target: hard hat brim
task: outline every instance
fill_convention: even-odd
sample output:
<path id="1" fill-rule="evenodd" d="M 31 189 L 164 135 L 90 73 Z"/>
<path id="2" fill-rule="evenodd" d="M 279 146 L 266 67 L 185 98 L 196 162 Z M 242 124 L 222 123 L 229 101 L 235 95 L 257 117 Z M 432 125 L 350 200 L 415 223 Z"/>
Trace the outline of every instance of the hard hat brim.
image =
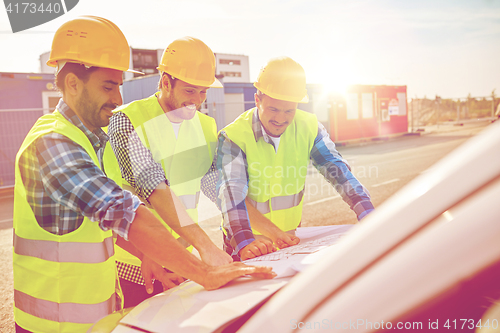
<path id="1" fill-rule="evenodd" d="M 127 69 L 129 70 L 126 70 L 126 72 L 138 74 L 143 75 L 145 75 L 145 73 L 131 69 Z"/>
<path id="2" fill-rule="evenodd" d="M 84 63 L 71 60 L 61 59 L 56 59 L 54 60 L 50 60 L 46 62 L 47 65 L 51 67 L 56 67 L 56 69 L 58 68 L 57 63 L 61 61 L 65 63 L 69 62 L 71 63 L 82 64 L 88 67 L 92 67 L 107 68 L 117 70 L 124 72 L 128 72 L 138 74 L 145 75 L 145 73 L 131 69 L 127 69 L 120 67 L 104 67 L 89 63 Z M 61 67 L 56 73 L 60 71 Z"/>
<path id="3" fill-rule="evenodd" d="M 305 96 L 301 99 L 299 99 L 295 96 L 283 95 L 272 92 L 260 86 L 258 82 L 254 82 L 254 87 L 256 88 L 264 94 L 274 99 L 280 100 L 297 103 L 305 104 L 309 102 L 309 98 L 306 92 Z"/>
<path id="4" fill-rule="evenodd" d="M 171 76 L 171 77 L 193 85 L 198 86 L 210 88 L 222 88 L 224 87 L 222 83 L 216 78 L 214 76 L 214 81 L 210 84 L 209 85 L 206 81 L 194 80 L 194 79 L 178 77 L 166 71 L 162 67 L 158 66 L 157 69 L 159 72 L 161 77 L 161 73 L 165 73 Z"/>
<path id="5" fill-rule="evenodd" d="M 214 82 L 208 87 L 213 88 L 222 88 L 224 87 L 222 83 L 216 78 L 215 78 Z"/>

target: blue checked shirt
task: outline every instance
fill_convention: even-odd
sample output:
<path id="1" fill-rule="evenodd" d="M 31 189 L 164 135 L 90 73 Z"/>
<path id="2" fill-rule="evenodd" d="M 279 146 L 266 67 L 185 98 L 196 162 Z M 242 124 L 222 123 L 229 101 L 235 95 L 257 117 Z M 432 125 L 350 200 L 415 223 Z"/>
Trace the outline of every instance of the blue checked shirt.
<path id="1" fill-rule="evenodd" d="M 219 174 L 216 191 L 217 203 L 223 214 L 223 224 L 227 237 L 224 244 L 227 252 L 236 257 L 240 250 L 255 240 L 251 228 L 245 201 L 248 191 L 249 176 L 247 170 L 248 166 L 246 156 L 239 146 L 230 140 L 223 129 L 219 134 L 216 164 Z M 314 166 L 339 193 L 343 199 L 357 215 L 359 221 L 374 209 L 368 192 L 354 176 L 351 172 L 349 164 L 342 157 L 336 148 L 323 125 L 318 122 L 318 133 L 310 154 L 310 158 Z M 261 125 L 257 112 L 253 112 L 252 130 L 256 141 L 263 140 L 274 147 L 274 144 Z"/>
<path id="2" fill-rule="evenodd" d="M 27 200 L 33 211 L 39 225 L 45 230 L 53 234 L 60 235 L 68 234 L 80 227 L 85 216 L 98 224 L 103 231 L 112 230 L 122 237 L 128 240 L 128 232 L 140 202 L 138 198 L 127 191 L 122 190 L 115 182 L 109 179 L 93 161 L 84 148 L 60 134 L 53 132 L 40 137 L 31 144 L 20 157 L 19 166 L 23 182 L 27 192 Z M 103 149 L 108 139 L 106 134 L 100 129 L 90 132 L 65 102 L 61 99 L 58 104 L 57 108 L 63 116 L 85 133 L 91 143 L 100 161 L 102 161 Z"/>
<path id="3" fill-rule="evenodd" d="M 161 164 L 155 161 L 151 152 L 141 141 L 132 123 L 126 114 L 120 111 L 113 114 L 108 127 L 108 133 L 110 140 L 110 144 L 118 160 L 122 177 L 132 186 L 136 194 L 145 202 L 150 203 L 149 198 L 158 185 L 162 183 L 170 184 Z M 120 278 L 134 283 L 143 285 L 145 284 L 140 267 L 133 265 L 117 261 L 118 273 Z M 201 191 L 215 203 L 215 187 L 217 174 L 214 170 L 214 163 L 203 178 L 201 182 Z"/>

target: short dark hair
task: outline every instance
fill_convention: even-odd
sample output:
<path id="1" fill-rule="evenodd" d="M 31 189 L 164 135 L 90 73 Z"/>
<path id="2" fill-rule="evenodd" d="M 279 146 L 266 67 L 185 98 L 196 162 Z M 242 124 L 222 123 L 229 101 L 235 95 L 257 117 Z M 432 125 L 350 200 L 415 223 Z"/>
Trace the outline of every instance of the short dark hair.
<path id="1" fill-rule="evenodd" d="M 86 65 L 75 63 L 67 62 L 60 71 L 56 74 L 56 78 L 55 80 L 56 86 L 61 93 L 64 93 L 65 88 L 64 81 L 67 74 L 72 73 L 74 74 L 81 80 L 85 83 L 87 83 L 89 79 L 91 74 L 100 67 L 92 67 L 88 68 L 84 66 Z"/>
<path id="2" fill-rule="evenodd" d="M 259 90 L 257 90 L 257 93 L 256 93 L 259 99 L 260 100 L 264 99 L 262 98 L 268 95 L 266 95 Z"/>
<path id="3" fill-rule="evenodd" d="M 162 80 L 164 75 L 166 75 L 172 88 L 176 87 L 175 86 L 176 80 L 176 78 L 165 72 L 161 72 L 160 79 L 158 83 L 158 89 L 159 91 L 162 87 Z"/>

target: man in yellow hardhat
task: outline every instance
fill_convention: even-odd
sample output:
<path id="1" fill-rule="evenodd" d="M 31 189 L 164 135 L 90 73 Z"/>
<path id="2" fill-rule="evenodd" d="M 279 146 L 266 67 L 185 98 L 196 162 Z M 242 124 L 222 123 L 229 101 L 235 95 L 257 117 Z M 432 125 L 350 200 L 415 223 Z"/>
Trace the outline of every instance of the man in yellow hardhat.
<path id="1" fill-rule="evenodd" d="M 215 120 L 197 111 L 205 100 L 208 88 L 223 88 L 215 76 L 215 57 L 210 48 L 198 38 L 186 37 L 173 41 L 165 50 L 158 68 L 160 72 L 159 91 L 147 98 L 129 103 L 116 109 L 108 128 L 111 146 L 119 163 L 121 171 L 116 181 L 124 188 L 129 189 L 138 195 L 183 245 L 192 249 L 192 244 L 198 251 L 203 261 L 209 265 L 218 266 L 232 262 L 232 258 L 225 252 L 218 248 L 198 225 L 198 207 L 202 177 L 216 174 L 209 172 L 215 153 L 217 133 Z M 118 248 L 116 257 L 120 280 L 125 299 L 125 307 L 133 306 L 153 295 L 182 281 L 180 277 L 169 275 L 172 283 L 156 281 L 153 289 L 151 278 L 141 276 L 141 260 Z M 184 221 L 169 219 L 169 212 L 165 202 L 169 201 L 172 195 L 178 196 L 188 215 Z M 110 156 L 106 150 L 106 163 Z M 214 191 L 205 191 L 208 195 Z"/>
<path id="2" fill-rule="evenodd" d="M 295 229 L 300 225 L 307 167 L 310 160 L 327 181 L 331 183 L 360 219 L 364 217 L 374 209 L 367 191 L 352 174 L 349 166 L 337 151 L 326 130 L 318 121 L 315 115 L 297 109 L 298 103 L 308 103 L 305 73 L 301 65 L 288 57 L 273 58 L 262 68 L 254 85 L 257 89 L 255 96 L 256 107 L 245 112 L 220 132 L 218 145 L 217 168 L 219 172 L 219 180 L 217 186 L 218 203 L 223 213 L 224 244 L 225 250 L 236 260 L 244 260 L 269 253 L 275 250 L 275 246 L 281 248 L 296 244 L 300 241 L 294 234 Z"/>
<path id="3" fill-rule="evenodd" d="M 84 16 L 65 23 L 56 31 L 48 64 L 57 67 L 56 82 L 62 93 L 62 98 L 53 113 L 40 117 L 27 135 L 16 157 L 15 177 L 13 266 L 14 276 L 14 314 L 17 332 L 86 332 L 92 324 L 120 307 L 120 294 L 114 257 L 113 232 L 119 236 L 117 242 L 142 259 L 150 258 L 158 266 L 164 266 L 179 274 L 199 283 L 208 289 L 214 289 L 239 276 L 259 273 L 266 278 L 274 276 L 268 267 L 263 269 L 233 263 L 217 267 L 207 265 L 188 252 L 162 225 L 160 221 L 131 193 L 122 189 L 101 170 L 102 153 L 107 137 L 100 127 L 108 125 L 113 109 L 123 102 L 118 88 L 122 83 L 122 72 L 129 69 L 129 45 L 119 28 L 110 21 L 98 17 Z M 174 197 L 164 203 L 171 211 L 169 218 L 178 219 L 175 206 L 179 201 Z"/>

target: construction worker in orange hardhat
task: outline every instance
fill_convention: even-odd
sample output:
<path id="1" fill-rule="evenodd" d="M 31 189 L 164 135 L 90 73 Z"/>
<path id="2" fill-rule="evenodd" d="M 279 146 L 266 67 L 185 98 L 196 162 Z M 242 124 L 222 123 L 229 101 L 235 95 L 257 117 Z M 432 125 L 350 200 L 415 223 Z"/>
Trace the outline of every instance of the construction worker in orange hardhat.
<path id="1" fill-rule="evenodd" d="M 113 159 L 117 160 L 121 170 L 116 176 L 117 183 L 137 194 L 148 206 L 154 214 L 164 222 L 166 228 L 189 250 L 196 248 L 204 262 L 210 265 L 217 266 L 232 262 L 231 257 L 216 246 L 196 222 L 209 217 L 199 216 L 198 205 L 201 190 L 215 202 L 214 192 L 215 182 L 209 185 L 210 175 L 215 176 L 212 162 L 214 157 L 217 137 L 217 127 L 214 119 L 198 111 L 206 98 L 207 90 L 212 87 L 223 87 L 215 75 L 215 58 L 211 49 L 199 39 L 191 37 L 185 37 L 173 41 L 165 50 L 159 65 L 160 77 L 157 92 L 149 97 L 132 102 L 116 109 L 108 128 L 112 152 L 106 147 L 105 162 L 111 164 Z M 141 277 L 141 261 L 118 248 L 116 250 L 119 275 L 125 298 L 125 307 L 134 306 L 149 297 L 183 281 L 183 278 L 168 273 L 172 283 L 153 282 Z M 178 208 L 178 220 L 169 219 L 170 207 L 164 203 L 169 202 L 170 197 L 176 197 L 183 203 Z"/>
<path id="2" fill-rule="evenodd" d="M 17 332 L 86 332 L 101 318 L 122 307 L 122 297 L 117 278 L 114 255 L 113 234 L 117 235 L 117 244 L 141 258 L 150 275 L 162 281 L 165 267 L 210 289 L 218 288 L 236 277 L 259 271 L 263 269 L 233 264 L 214 268 L 204 263 L 190 253 L 163 227 L 161 222 L 130 192 L 122 189 L 104 173 L 102 165 L 104 147 L 108 138 L 100 127 L 107 125 L 113 109 L 123 102 L 118 88 L 122 83 L 122 73 L 129 68 L 129 46 L 120 30 L 110 21 L 97 17 L 85 16 L 67 22 L 57 30 L 54 39 L 49 64 L 58 66 L 57 83 L 63 94 L 54 112 L 40 117 L 27 135 L 16 157 L 15 173 L 13 265 L 14 277 L 14 313 Z M 182 204 L 171 197 L 166 204 L 173 213 L 167 219 L 178 219 L 174 206 Z M 272 277 L 273 273 L 268 268 L 263 271 L 267 277 Z"/>
<path id="3" fill-rule="evenodd" d="M 254 85 L 257 89 L 255 96 L 256 107 L 245 112 L 220 131 L 217 152 L 217 169 L 219 173 L 217 188 L 218 204 L 223 213 L 224 249 L 236 260 L 245 260 L 272 252 L 276 249 L 298 244 L 300 240 L 295 234 L 296 228 L 300 226 L 307 168 L 310 160 L 323 176 L 338 190 L 343 198 L 360 219 L 372 211 L 373 207 L 368 192 L 351 173 L 349 166 L 336 149 L 327 132 L 314 114 L 297 109 L 298 103 L 308 103 L 305 72 L 300 64 L 288 57 L 280 57 L 272 59 L 262 68 Z"/>
<path id="4" fill-rule="evenodd" d="M 87 128 L 92 131 L 96 129 L 107 125 L 115 107 L 122 104 L 122 99 L 118 88 L 122 83 L 122 71 L 140 73 L 129 68 L 130 50 L 127 40 L 119 28 L 109 20 L 93 16 L 83 16 L 67 22 L 56 31 L 53 41 L 51 51 L 47 65 L 56 67 L 56 85 L 63 95 L 63 100 L 68 101 L 70 108 L 74 102 L 81 102 L 85 104 L 93 102 L 98 103 L 99 108 L 87 112 L 78 108 L 72 108 Z M 91 93 L 87 90 L 83 90 L 84 98 L 75 98 L 69 84 L 66 80 L 75 77 L 86 83 L 90 75 L 95 72 L 99 75 L 104 73 L 111 76 L 106 96 L 99 91 Z M 68 72 L 73 74 L 68 77 Z"/>
<path id="5" fill-rule="evenodd" d="M 215 57 L 211 49 L 199 39 L 191 37 L 184 37 L 174 41 L 165 49 L 160 63 L 157 68 L 160 72 L 158 101 L 169 119 L 174 122 L 180 123 L 183 119 L 191 119 L 194 115 L 196 110 L 200 108 L 202 103 L 205 101 L 208 88 L 222 88 L 223 86 L 215 76 L 216 65 L 215 62 Z M 191 87 L 197 91 L 187 90 L 181 87 Z M 175 89 L 178 81 L 179 87 Z"/>

